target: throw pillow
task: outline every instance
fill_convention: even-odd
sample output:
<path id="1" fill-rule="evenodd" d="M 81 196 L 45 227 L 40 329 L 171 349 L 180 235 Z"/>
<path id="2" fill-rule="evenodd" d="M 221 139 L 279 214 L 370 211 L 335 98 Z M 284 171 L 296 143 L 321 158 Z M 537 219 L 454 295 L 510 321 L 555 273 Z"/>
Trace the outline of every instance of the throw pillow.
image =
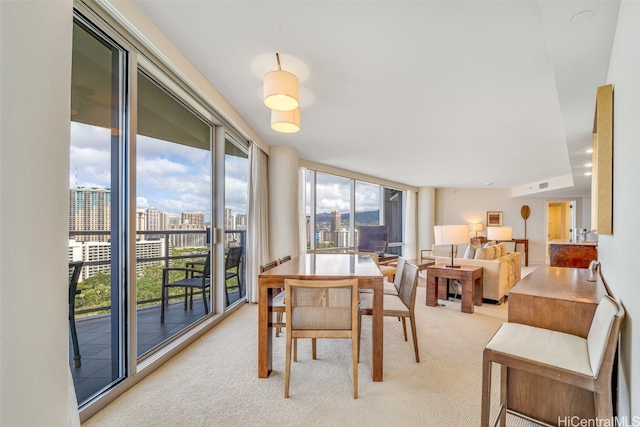
<path id="1" fill-rule="evenodd" d="M 494 258 L 498 258 L 502 256 L 503 254 L 503 247 L 499 244 L 497 244 L 492 246 L 494 248 L 495 252 Z"/>
<path id="2" fill-rule="evenodd" d="M 495 258 L 495 251 L 494 247 L 490 246 L 486 247 L 484 247 L 479 249 L 476 251 L 474 259 L 480 259 L 491 260 Z"/>
<path id="3" fill-rule="evenodd" d="M 502 256 L 504 256 L 508 254 L 509 253 L 507 244 L 503 242 L 498 245 L 499 246 L 502 248 L 501 255 Z"/>
<path id="4" fill-rule="evenodd" d="M 473 259 L 475 258 L 475 254 L 478 249 L 480 249 L 480 245 L 469 244 L 467 248 L 463 257 L 465 259 Z"/>
<path id="5" fill-rule="evenodd" d="M 487 247 L 491 246 L 496 245 L 497 242 L 495 241 L 487 241 L 484 245 L 483 247 Z"/>

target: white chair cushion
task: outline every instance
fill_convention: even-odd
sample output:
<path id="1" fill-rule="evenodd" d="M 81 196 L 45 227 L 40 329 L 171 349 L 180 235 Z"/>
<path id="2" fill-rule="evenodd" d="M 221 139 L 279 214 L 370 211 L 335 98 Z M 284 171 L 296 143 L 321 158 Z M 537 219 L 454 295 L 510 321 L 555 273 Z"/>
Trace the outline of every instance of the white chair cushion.
<path id="1" fill-rule="evenodd" d="M 385 311 L 406 311 L 408 314 L 409 310 L 408 307 L 402 302 L 398 296 L 394 295 L 383 295 L 383 306 Z M 360 295 L 361 299 L 360 304 L 360 309 L 367 310 L 373 310 L 373 293 L 365 293 Z"/>
<path id="2" fill-rule="evenodd" d="M 591 366 L 594 373 L 594 377 L 598 376 L 599 370 L 601 365 L 610 331 L 613 323 L 614 317 L 618 314 L 618 309 L 612 301 L 605 297 L 603 297 L 597 308 L 591 325 L 587 339 L 588 350 Z"/>
<path id="3" fill-rule="evenodd" d="M 504 323 L 485 348 L 548 365 L 594 377 L 590 362 L 586 339 L 574 335 L 530 326 L 516 323 Z"/>

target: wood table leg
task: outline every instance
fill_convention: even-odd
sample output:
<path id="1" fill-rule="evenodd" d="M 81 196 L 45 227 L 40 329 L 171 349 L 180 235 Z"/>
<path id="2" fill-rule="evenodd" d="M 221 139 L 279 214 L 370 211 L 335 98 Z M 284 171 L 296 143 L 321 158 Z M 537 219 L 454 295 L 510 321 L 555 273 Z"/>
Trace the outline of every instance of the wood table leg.
<path id="1" fill-rule="evenodd" d="M 427 281 L 426 288 L 427 286 L 426 299 L 426 306 L 435 307 L 437 306 L 438 288 L 438 278 L 433 274 L 427 274 Z"/>
<path id="2" fill-rule="evenodd" d="M 271 289 L 265 286 L 259 284 L 258 324 L 258 378 L 268 378 L 272 368 L 272 329 L 270 320 L 272 315 L 271 306 L 271 299 L 270 297 Z"/>
<path id="3" fill-rule="evenodd" d="M 465 313 L 474 313 L 474 295 L 475 281 L 469 277 L 469 279 L 461 280 L 462 285 L 461 306 L 461 311 Z"/>
<path id="4" fill-rule="evenodd" d="M 475 283 L 474 288 L 474 301 L 475 305 L 480 306 L 484 305 L 483 304 L 483 277 L 481 276 L 474 280 Z"/>
<path id="5" fill-rule="evenodd" d="M 379 382 L 383 381 L 383 318 L 384 320 L 383 313 L 383 279 L 374 279 L 373 294 L 372 334 L 372 378 L 374 382 Z"/>

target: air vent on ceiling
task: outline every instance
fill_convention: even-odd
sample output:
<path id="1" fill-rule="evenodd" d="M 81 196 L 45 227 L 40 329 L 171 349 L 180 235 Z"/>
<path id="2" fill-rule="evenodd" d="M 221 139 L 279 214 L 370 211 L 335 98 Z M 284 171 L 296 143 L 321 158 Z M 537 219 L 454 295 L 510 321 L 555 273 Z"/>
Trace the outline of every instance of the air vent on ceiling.
<path id="1" fill-rule="evenodd" d="M 548 182 L 543 182 L 545 183 L 540 183 L 539 185 L 539 189 L 543 189 L 548 188 Z"/>

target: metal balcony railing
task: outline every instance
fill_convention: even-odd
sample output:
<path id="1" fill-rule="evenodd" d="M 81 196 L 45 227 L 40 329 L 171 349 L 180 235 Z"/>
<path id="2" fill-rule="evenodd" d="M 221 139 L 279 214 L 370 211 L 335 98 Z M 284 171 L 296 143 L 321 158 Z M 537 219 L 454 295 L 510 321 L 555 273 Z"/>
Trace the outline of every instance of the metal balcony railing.
<path id="1" fill-rule="evenodd" d="M 169 267 L 174 260 L 200 260 L 204 258 L 208 249 L 210 232 L 206 230 L 153 230 L 137 231 L 138 241 L 145 240 L 151 242 L 164 240 L 163 256 L 157 257 L 136 257 L 136 265 L 155 263 L 161 264 L 165 267 Z M 179 255 L 171 255 L 171 250 L 179 246 L 172 246 L 172 241 L 171 236 L 184 236 L 187 235 L 202 235 L 202 250 Z M 226 254 L 229 246 L 242 246 L 246 248 L 246 230 L 225 230 L 225 236 L 224 245 Z M 87 239 L 80 242 L 89 241 L 108 242 L 111 231 L 69 231 L 70 240 L 77 236 L 105 236 L 104 240 Z M 78 316 L 101 312 L 107 312 L 111 310 L 110 304 L 85 308 L 76 309 L 74 313 Z M 100 272 L 109 272 L 111 265 L 110 256 L 107 260 L 89 261 L 85 260 L 83 268 L 105 266 Z M 161 299 L 159 295 L 155 298 L 136 300 L 137 306 L 149 305 L 159 303 Z M 169 300 L 185 298 L 185 293 L 169 295 Z M 244 252 L 241 264 L 241 277 L 245 276 L 245 254 Z M 158 283 L 159 293 L 161 289 L 161 283 Z M 189 248 L 196 248 L 199 246 L 189 246 Z M 78 288 L 82 289 L 81 283 Z"/>

